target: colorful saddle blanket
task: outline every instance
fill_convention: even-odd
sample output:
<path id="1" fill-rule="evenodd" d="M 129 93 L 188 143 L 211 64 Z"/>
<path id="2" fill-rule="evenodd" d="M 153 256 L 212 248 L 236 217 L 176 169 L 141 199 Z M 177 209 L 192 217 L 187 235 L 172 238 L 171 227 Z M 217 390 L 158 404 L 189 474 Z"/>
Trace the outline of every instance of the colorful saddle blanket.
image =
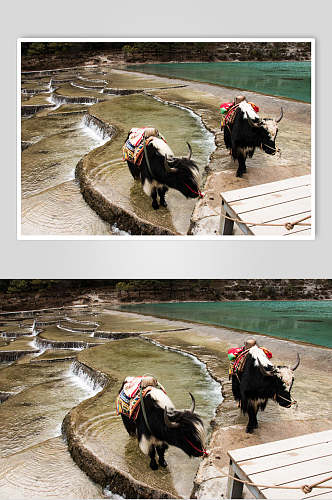
<path id="1" fill-rule="evenodd" d="M 116 402 L 116 407 L 117 415 L 122 414 L 135 421 L 137 418 L 140 408 L 141 399 L 140 398 L 140 391 L 138 390 L 136 394 L 131 398 L 127 396 L 123 389 L 118 396 Z M 142 396 L 143 398 L 151 391 L 152 387 L 148 387 L 142 390 Z"/>
<path id="2" fill-rule="evenodd" d="M 145 127 L 143 128 L 133 128 L 130 130 L 130 134 L 126 142 L 123 147 L 123 161 L 128 161 L 135 164 L 135 165 L 140 166 L 142 162 L 144 150 L 144 143 L 143 138 L 145 133 L 146 137 L 145 142 L 146 146 L 152 141 L 153 137 L 157 137 L 161 138 L 165 142 L 166 142 L 165 138 L 160 134 L 157 129 L 154 129 L 150 127 Z"/>
<path id="3" fill-rule="evenodd" d="M 234 121 L 239 104 L 234 105 L 234 103 L 222 103 L 220 107 L 221 112 L 223 116 L 222 117 L 222 126 L 227 125 L 232 125 Z M 252 102 L 248 102 L 256 113 L 260 112 L 259 111 L 259 107 L 253 103 Z"/>
<path id="4" fill-rule="evenodd" d="M 229 372 L 229 377 L 234 374 L 236 374 L 243 371 L 244 366 L 246 359 L 247 356 L 249 352 L 249 349 L 241 349 L 237 354 L 235 360 L 230 363 Z M 272 353 L 264 347 L 260 347 L 268 358 L 269 360 L 272 356 Z M 238 349 L 236 349 L 231 349 L 228 351 L 234 351 Z"/>
<path id="5" fill-rule="evenodd" d="M 135 421 L 136 420 L 140 410 L 141 397 L 140 390 L 141 381 L 143 377 L 127 377 L 126 382 L 116 400 L 116 409 L 117 415 L 122 414 Z M 154 386 L 149 386 L 142 389 L 142 397 L 144 398 L 151 390 Z M 166 393 L 163 387 L 158 383 L 157 387 L 161 389 Z"/>
<path id="6" fill-rule="evenodd" d="M 143 140 L 136 146 L 132 145 L 129 138 L 124 145 L 123 148 L 123 161 L 128 161 L 135 164 L 135 165 L 140 166 L 142 162 L 144 150 L 144 144 Z M 149 138 L 145 140 L 146 147 L 149 143 L 150 143 L 153 138 L 154 137 L 149 137 Z"/>

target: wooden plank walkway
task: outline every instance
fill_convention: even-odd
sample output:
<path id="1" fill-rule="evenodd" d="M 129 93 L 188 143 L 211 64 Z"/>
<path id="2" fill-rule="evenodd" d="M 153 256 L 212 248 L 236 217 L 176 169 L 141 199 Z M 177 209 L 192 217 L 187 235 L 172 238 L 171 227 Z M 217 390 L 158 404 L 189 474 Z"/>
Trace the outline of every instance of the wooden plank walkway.
<path id="1" fill-rule="evenodd" d="M 233 235 L 234 222 L 224 217 L 225 215 L 241 222 L 235 222 L 244 235 L 302 237 L 311 235 L 311 227 L 298 225 L 289 231 L 283 225 L 287 222 L 294 222 L 311 214 L 311 175 L 305 175 L 250 187 L 221 193 L 222 204 L 221 208 L 220 235 Z M 261 226 L 256 224 L 282 224 L 279 226 Z M 304 223 L 311 223 L 311 219 L 307 219 Z"/>
<path id="2" fill-rule="evenodd" d="M 332 430 L 320 432 L 254 446 L 229 451 L 230 463 L 229 474 L 240 479 L 261 485 L 298 486 L 311 485 L 332 476 Z M 322 484 L 331 488 L 313 488 L 311 492 L 306 494 L 300 489 L 280 489 L 245 485 L 256 498 L 281 499 L 302 499 L 319 497 L 327 500 L 332 497 L 332 479 Z M 243 484 L 229 477 L 227 492 L 227 498 L 242 498 Z"/>

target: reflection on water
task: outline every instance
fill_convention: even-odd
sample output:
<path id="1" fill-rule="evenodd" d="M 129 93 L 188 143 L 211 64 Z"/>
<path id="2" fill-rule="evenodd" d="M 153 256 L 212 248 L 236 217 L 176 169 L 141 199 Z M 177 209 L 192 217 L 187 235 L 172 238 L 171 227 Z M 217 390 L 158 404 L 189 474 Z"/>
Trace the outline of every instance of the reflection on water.
<path id="1" fill-rule="evenodd" d="M 181 303 L 144 304 L 121 306 L 121 309 L 163 316 L 173 319 L 181 319 L 225 326 L 283 338 L 302 341 L 325 346 L 332 347 L 331 331 L 332 327 L 332 301 L 242 301 L 240 302 L 223 302 L 197 303 L 193 302 Z"/>

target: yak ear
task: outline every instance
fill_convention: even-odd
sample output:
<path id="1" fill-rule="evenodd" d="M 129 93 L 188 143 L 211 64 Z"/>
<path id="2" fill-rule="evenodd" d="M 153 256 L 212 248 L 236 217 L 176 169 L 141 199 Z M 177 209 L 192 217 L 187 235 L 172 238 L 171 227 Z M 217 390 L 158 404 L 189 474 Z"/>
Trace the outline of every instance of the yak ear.
<path id="1" fill-rule="evenodd" d="M 262 121 L 260 118 L 258 122 L 253 121 L 248 115 L 247 119 L 250 126 L 253 127 L 260 128 L 262 125 Z"/>
<path id="2" fill-rule="evenodd" d="M 177 172 L 177 168 L 172 167 L 168 164 L 173 162 L 172 158 L 170 161 L 167 157 L 167 153 L 164 158 L 164 167 L 166 172 L 169 173 L 173 172 L 173 173 Z"/>
<path id="3" fill-rule="evenodd" d="M 274 369 L 271 371 L 266 370 L 258 358 L 257 359 L 259 366 L 260 371 L 263 376 L 274 376 Z"/>
<path id="4" fill-rule="evenodd" d="M 167 407 L 165 407 L 164 410 L 164 421 L 166 425 L 168 428 L 172 428 L 174 429 L 180 427 L 180 424 L 176 422 L 171 422 L 168 416 L 167 409 Z"/>

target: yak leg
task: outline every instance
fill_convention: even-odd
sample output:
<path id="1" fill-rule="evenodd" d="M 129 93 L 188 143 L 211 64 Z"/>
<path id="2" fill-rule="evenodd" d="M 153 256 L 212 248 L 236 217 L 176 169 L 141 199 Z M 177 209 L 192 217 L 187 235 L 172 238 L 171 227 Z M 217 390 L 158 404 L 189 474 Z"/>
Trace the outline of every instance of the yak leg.
<path id="1" fill-rule="evenodd" d="M 152 206 L 155 210 L 159 209 L 159 205 L 157 199 L 157 188 L 153 187 L 151 191 L 152 205 Z"/>
<path id="2" fill-rule="evenodd" d="M 157 470 L 158 469 L 158 465 L 156 461 L 155 454 L 155 446 L 153 445 L 151 445 L 149 449 L 150 464 L 150 468 L 153 470 Z"/>
<path id="3" fill-rule="evenodd" d="M 238 157 L 238 163 L 239 165 L 236 173 L 236 177 L 242 177 L 243 173 L 247 172 L 246 171 L 246 163 L 245 165 L 246 158 L 241 154 L 239 154 Z"/>
<path id="4" fill-rule="evenodd" d="M 169 189 L 165 186 L 161 187 L 163 188 L 158 188 L 158 192 L 160 200 L 160 205 L 164 207 L 167 207 L 167 202 L 165 200 L 165 195 L 168 190 Z"/>
<path id="5" fill-rule="evenodd" d="M 249 433 L 253 433 L 253 430 L 257 428 L 258 427 L 257 416 L 257 411 L 258 411 L 257 407 L 249 403 L 247 412 L 249 417 L 249 421 L 247 425 L 246 432 Z"/>
<path id="6" fill-rule="evenodd" d="M 166 444 L 163 444 L 156 447 L 156 448 L 159 458 L 159 465 L 163 467 L 167 467 L 167 463 L 164 457 L 165 452 L 168 447 Z"/>

